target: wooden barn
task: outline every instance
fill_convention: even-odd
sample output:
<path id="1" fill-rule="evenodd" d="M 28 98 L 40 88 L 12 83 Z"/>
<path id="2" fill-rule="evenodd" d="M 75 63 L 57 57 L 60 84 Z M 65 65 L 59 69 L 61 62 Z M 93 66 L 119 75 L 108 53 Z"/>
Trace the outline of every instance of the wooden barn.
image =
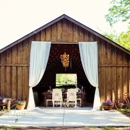
<path id="1" fill-rule="evenodd" d="M 86 106 L 90 103 L 93 103 L 94 97 L 95 88 L 90 84 L 87 78 L 83 69 L 79 52 L 79 42 L 97 42 L 98 50 L 98 71 L 99 93 L 101 102 L 107 99 L 115 100 L 120 97 L 124 93 L 130 93 L 130 51 L 129 51 L 112 41 L 95 31 L 79 22 L 64 14 L 59 17 L 26 35 L 16 41 L 12 43 L 0 50 L 0 95 L 17 99 L 28 99 L 29 95 L 29 79 L 30 59 L 30 55 L 31 45 L 32 41 L 44 41 L 51 42 L 50 52 L 45 71 L 44 75 L 40 81 L 33 89 L 36 104 L 45 106 L 44 98 L 42 94 L 49 90 L 49 86 L 54 87 L 56 86 L 56 74 L 77 74 L 77 86 L 79 87 L 84 86 L 83 90 L 85 94 L 84 102 L 84 106 Z M 70 61 L 68 68 L 63 67 L 60 57 L 65 51 L 69 55 Z"/>

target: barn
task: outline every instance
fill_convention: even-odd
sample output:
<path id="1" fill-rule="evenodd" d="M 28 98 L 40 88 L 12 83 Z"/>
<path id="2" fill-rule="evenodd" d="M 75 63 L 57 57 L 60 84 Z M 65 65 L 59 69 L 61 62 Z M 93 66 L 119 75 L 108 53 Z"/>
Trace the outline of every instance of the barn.
<path id="1" fill-rule="evenodd" d="M 86 94 L 84 100 L 84 106 L 86 106 L 90 103 L 95 104 L 97 101 L 99 106 L 101 100 L 101 102 L 107 99 L 110 99 L 114 101 L 125 93 L 130 93 L 130 52 L 116 43 L 110 40 L 97 32 L 77 21 L 64 14 L 37 29 L 17 40 L 5 47 L 0 50 L 0 95 L 17 99 L 26 99 L 30 105 L 33 104 L 33 94 L 36 106 L 40 103 L 45 106 L 44 98 L 42 94 L 48 91 L 49 87 L 50 88 L 56 87 L 56 74 L 77 74 L 77 81 L 76 85 L 79 87 L 83 86 L 83 90 Z M 49 43 L 49 51 L 45 53 L 48 58 L 44 67 L 45 69 L 39 81 L 34 85 L 29 85 L 30 74 L 31 62 L 31 53 L 32 43 L 39 44 Z M 91 44 L 96 43 L 97 47 L 97 51 L 92 49 L 90 58 L 93 62 L 96 56 L 97 58 L 97 63 L 97 68 L 94 73 L 98 77 L 98 85 L 93 85 L 88 78 L 85 71 L 81 55 L 80 43 Z M 61 62 L 60 56 L 65 53 L 69 56 L 69 67 L 64 67 Z M 66 86 L 71 88 L 71 85 Z M 33 52 L 32 51 L 32 55 L 35 56 Z M 38 58 L 40 58 L 40 53 Z M 99 97 L 99 99 L 96 98 Z"/>

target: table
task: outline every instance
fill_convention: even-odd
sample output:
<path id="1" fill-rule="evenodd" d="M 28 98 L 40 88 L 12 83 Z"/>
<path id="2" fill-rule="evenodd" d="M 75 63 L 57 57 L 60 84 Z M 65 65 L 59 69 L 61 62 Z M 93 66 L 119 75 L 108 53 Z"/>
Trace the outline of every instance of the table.
<path id="1" fill-rule="evenodd" d="M 10 109 L 11 105 L 11 102 L 14 100 L 10 98 L 6 98 L 7 101 L 5 102 L 0 102 L 0 108 L 1 106 L 4 111 L 5 106 L 7 106 L 7 110 L 10 111 L 11 107 Z"/>

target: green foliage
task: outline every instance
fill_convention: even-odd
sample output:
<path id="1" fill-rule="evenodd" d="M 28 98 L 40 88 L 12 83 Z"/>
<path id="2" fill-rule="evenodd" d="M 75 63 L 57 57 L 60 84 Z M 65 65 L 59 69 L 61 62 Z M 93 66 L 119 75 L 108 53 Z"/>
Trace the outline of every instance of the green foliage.
<path id="1" fill-rule="evenodd" d="M 77 83 L 77 75 L 75 74 L 57 74 L 56 77 L 56 86 L 69 85 L 67 84 L 72 85 L 76 85 Z"/>
<path id="2" fill-rule="evenodd" d="M 27 103 L 26 102 L 25 100 L 16 100 L 15 103 L 19 105 L 23 105 Z"/>
<path id="3" fill-rule="evenodd" d="M 111 4 L 111 6 L 108 11 L 108 14 L 105 15 L 106 20 L 110 23 L 111 26 L 115 23 L 119 21 L 126 22 L 127 20 L 130 24 L 129 18 L 130 20 L 130 0 L 112 0 L 110 4 Z"/>
<path id="4" fill-rule="evenodd" d="M 130 27 L 129 25 L 127 32 L 121 32 L 118 36 L 115 32 L 109 33 L 111 34 L 105 33 L 103 34 L 104 36 L 110 39 L 123 47 L 130 51 Z"/>
<path id="5" fill-rule="evenodd" d="M 113 127 L 107 126 L 103 128 L 106 130 L 115 130 L 115 128 Z"/>
<path id="6" fill-rule="evenodd" d="M 119 34 L 119 37 L 114 41 L 116 42 L 120 44 L 120 45 L 129 50 L 130 50 L 130 27 L 129 27 L 127 32 L 123 32 Z"/>
<path id="7" fill-rule="evenodd" d="M 126 109 L 118 109 L 118 112 L 119 110 L 122 114 L 129 113 L 130 113 L 130 108 Z"/>
<path id="8" fill-rule="evenodd" d="M 23 128 L 17 126 L 16 127 L 14 126 L 6 127 L 8 126 L 0 126 L 0 130 L 19 130 Z"/>

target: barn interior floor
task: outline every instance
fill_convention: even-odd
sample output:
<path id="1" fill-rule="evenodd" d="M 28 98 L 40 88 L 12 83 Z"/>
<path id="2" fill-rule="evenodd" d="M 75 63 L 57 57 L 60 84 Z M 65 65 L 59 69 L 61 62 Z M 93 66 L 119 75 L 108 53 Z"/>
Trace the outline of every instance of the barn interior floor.
<path id="1" fill-rule="evenodd" d="M 61 107 L 53 107 L 55 108 L 49 107 L 37 107 L 36 109 L 30 110 L 11 110 L 10 113 L 7 113 L 1 116 L 0 117 L 0 125 L 11 126 L 45 126 L 49 127 L 54 126 L 70 126 L 74 127 L 83 126 L 129 126 L 130 124 L 130 119 L 124 115 L 115 110 L 105 111 L 96 111 L 92 110 L 92 107 L 79 107 L 75 108 L 71 107 L 69 108 Z"/>

